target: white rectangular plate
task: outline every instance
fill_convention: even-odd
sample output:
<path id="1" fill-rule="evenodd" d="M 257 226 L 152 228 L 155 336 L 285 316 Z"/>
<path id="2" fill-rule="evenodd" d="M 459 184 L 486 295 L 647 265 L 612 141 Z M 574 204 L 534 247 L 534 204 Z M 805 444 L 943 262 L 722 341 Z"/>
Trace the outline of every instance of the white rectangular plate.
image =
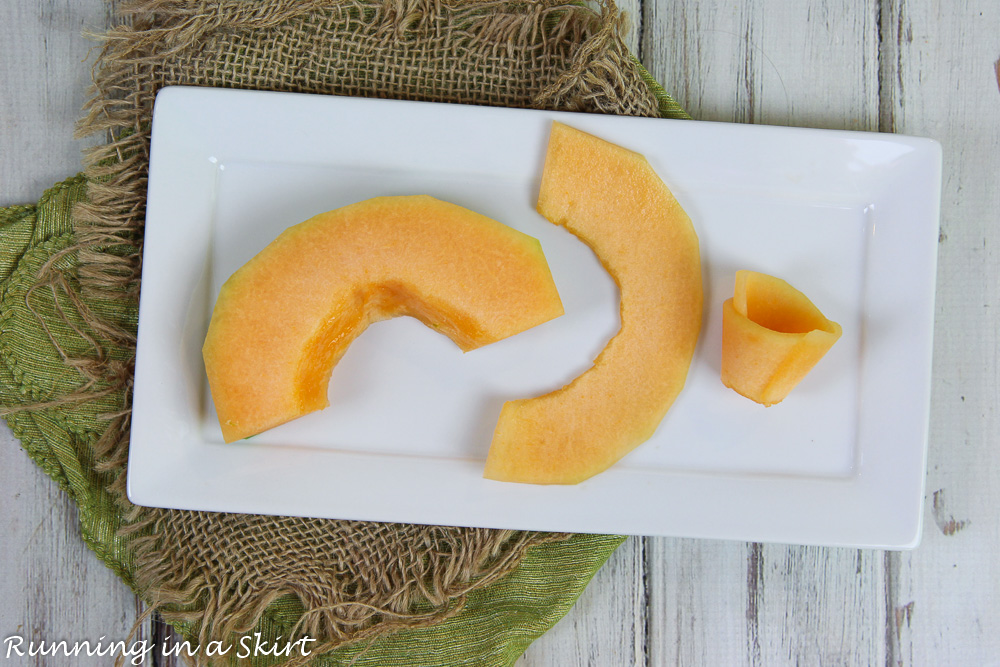
<path id="1" fill-rule="evenodd" d="M 187 509 L 561 531 L 683 536 L 808 544 L 908 548 L 919 542 L 925 467 L 941 161 L 940 146 L 931 140 L 888 135 L 199 88 L 166 88 L 157 97 L 153 124 L 128 484 L 129 497 L 136 504 Z M 453 343 L 408 317 L 376 324 L 355 342 L 335 370 L 330 388 L 331 407 L 239 443 L 223 444 L 199 352 L 221 282 L 287 227 L 327 210 L 379 195 L 429 194 L 492 217 L 540 239 L 567 311 L 564 317 L 464 356 Z M 549 128 L 555 119 L 644 154 L 690 215 L 701 240 L 706 292 L 703 330 L 686 386 L 653 438 L 601 475 L 575 486 L 536 486 L 485 481 L 481 472 L 502 401 L 548 392 L 584 371 L 618 326 L 617 290 L 587 246 L 534 211 Z M 735 271 L 746 268 L 784 277 L 845 330 L 842 339 L 783 403 L 766 409 L 726 389 L 719 380 L 722 301 L 731 296 Z"/>

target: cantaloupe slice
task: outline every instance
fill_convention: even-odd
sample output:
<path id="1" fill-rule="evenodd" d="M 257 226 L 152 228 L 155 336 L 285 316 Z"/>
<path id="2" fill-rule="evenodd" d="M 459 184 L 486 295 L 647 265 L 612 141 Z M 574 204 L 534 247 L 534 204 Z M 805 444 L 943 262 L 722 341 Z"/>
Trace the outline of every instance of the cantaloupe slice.
<path id="1" fill-rule="evenodd" d="M 826 353 L 841 336 L 842 329 L 839 324 L 828 319 L 806 296 L 783 280 L 763 273 L 741 270 L 736 273 L 734 296 L 723 304 L 723 324 L 721 378 L 723 383 L 745 397 L 767 406 L 781 402 Z"/>
<path id="2" fill-rule="evenodd" d="M 470 210 L 426 196 L 376 198 L 325 213 L 290 228 L 234 274 L 222 287 L 211 319 L 203 351 L 211 391 L 225 440 L 229 442 L 258 433 L 328 405 L 327 389 L 332 370 L 350 344 L 372 322 L 399 315 L 411 315 L 451 338 L 462 350 L 470 350 L 517 333 L 561 315 L 564 311 L 538 240 Z"/>
<path id="3" fill-rule="evenodd" d="M 564 226 L 590 246 L 619 287 L 621 328 L 587 371 L 563 388 L 540 397 L 512 401 L 504 404 L 488 455 L 485 476 L 494 480 L 547 484 L 574 484 L 605 470 L 651 436 L 684 385 L 700 331 L 703 295 L 698 239 L 690 219 L 643 156 L 557 122 L 550 134 L 537 210 L 553 223 Z"/>

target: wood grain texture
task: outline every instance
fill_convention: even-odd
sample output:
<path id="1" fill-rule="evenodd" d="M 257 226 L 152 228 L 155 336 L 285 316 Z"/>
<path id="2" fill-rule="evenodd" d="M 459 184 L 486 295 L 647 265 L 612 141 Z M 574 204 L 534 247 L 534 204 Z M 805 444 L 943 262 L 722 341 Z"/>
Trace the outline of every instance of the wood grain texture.
<path id="1" fill-rule="evenodd" d="M 619 0 L 615 3 L 621 11 L 626 15 L 626 29 L 625 42 L 630 51 L 638 57 L 640 50 L 643 17 L 642 4 L 640 0 Z"/>
<path id="2" fill-rule="evenodd" d="M 998 417 L 998 331 L 1000 327 L 1000 149 L 1000 95 L 994 66 L 1000 56 L 1000 4 L 992 1 L 894 0 L 883 3 L 883 62 L 889 66 L 884 82 L 883 127 L 894 131 L 931 137 L 941 141 L 944 158 L 932 398 L 923 544 L 914 552 L 886 556 L 890 598 L 887 634 L 890 661 L 893 665 L 958 664 L 1000 666 L 1000 433 Z"/>
<path id="3" fill-rule="evenodd" d="M 29 641 L 116 641 L 126 638 L 142 608 L 132 593 L 83 543 L 74 504 L 26 455 L 5 425 L 0 426 L 0 568 L 0 641 L 15 635 Z M 0 205 L 35 202 L 48 187 L 82 169 L 81 151 L 89 142 L 73 141 L 73 128 L 86 95 L 90 69 L 86 59 L 93 44 L 82 36 L 84 30 L 102 30 L 107 20 L 107 8 L 98 0 L 0 3 L 0 42 L 6 46 L 0 65 Z M 106 657 L 90 656 L 6 657 L 8 645 L 0 643 L 2 664 L 83 667 L 109 664 Z"/>
<path id="4" fill-rule="evenodd" d="M 885 636 L 886 604 L 884 594 L 884 559 L 879 551 L 764 545 L 760 551 L 761 577 L 756 589 L 759 595 L 757 637 L 762 649 L 762 664 L 853 665 L 884 664 L 886 655 Z"/>
<path id="5" fill-rule="evenodd" d="M 570 612 L 552 629 L 532 644 L 517 663 L 518 667 L 547 667 L 559 665 L 587 667 L 624 666 L 642 667 L 646 665 L 647 628 L 645 621 L 647 594 L 643 573 L 646 556 L 644 539 L 630 537 L 612 556 L 594 578 Z"/>
<path id="6" fill-rule="evenodd" d="M 45 0 L 40 2 L 9 1 L 0 4 L 0 41 L 6 49 L 0 60 L 0 80 L 3 86 L 0 96 L 0 117 L 3 121 L 0 137 L 0 206 L 35 202 L 44 190 L 55 182 L 77 173 L 82 167 L 81 150 L 93 141 L 73 141 L 72 135 L 90 80 L 89 53 L 94 44 L 83 36 L 84 31 L 102 31 L 107 21 L 106 9 L 99 0 Z"/>
<path id="7" fill-rule="evenodd" d="M 95 643 L 103 635 L 107 641 L 126 638 L 136 616 L 136 602 L 132 593 L 85 545 L 79 533 L 76 509 L 63 492 L 21 450 L 6 430 L 0 437 L 0 550 L 3 575 L 0 580 L 0 640 L 17 635 L 26 641 L 90 640 Z M 103 664 L 97 657 L 86 658 L 47 657 L 36 660 L 16 659 L 16 653 L 10 664 L 80 667 Z M 5 658 L 7 646 L 0 644 L 0 658 Z"/>
<path id="8" fill-rule="evenodd" d="M 886 604 L 885 559 L 877 552 L 751 544 L 745 545 L 658 540 L 655 549 L 662 557 L 648 565 L 647 577 L 659 584 L 651 590 L 651 641 L 650 664 L 881 664 L 886 660 Z M 862 130 L 878 129 L 880 76 L 880 15 L 877 3 L 810 1 L 794 3 L 756 1 L 739 3 L 719 2 L 646 2 L 642 50 L 646 64 L 696 119 Z M 693 608 L 703 614 L 711 609 L 711 623 L 682 623 Z"/>
<path id="9" fill-rule="evenodd" d="M 649 629 L 648 648 L 648 664 L 652 666 L 669 665 L 729 665 L 750 664 L 760 656 L 760 647 L 754 645 L 748 628 L 757 622 L 749 600 L 748 578 L 756 575 L 748 569 L 753 561 L 747 557 L 751 546 L 743 543 L 705 540 L 654 538 L 647 539 L 648 553 L 646 563 L 649 597 L 646 623 Z"/>
<path id="10" fill-rule="evenodd" d="M 632 538 L 624 543 L 597 574 L 576 604 L 556 626 L 532 644 L 517 663 L 518 667 L 544 667 L 554 665 L 593 665 L 597 667 L 608 665 L 646 665 L 646 584 L 644 575 L 647 546 L 641 538 Z M 615 4 L 627 15 L 626 45 L 634 55 L 639 53 L 643 14 L 640 0 L 620 0 Z"/>
<path id="11" fill-rule="evenodd" d="M 923 545 L 910 554 L 748 545 L 744 559 L 714 576 L 729 582 L 740 569 L 747 572 L 746 586 L 712 605 L 731 614 L 714 622 L 725 634 L 704 625 L 652 624 L 651 645 L 663 647 L 663 658 L 650 664 L 998 664 L 1000 577 L 997 562 L 1000 510 L 997 441 L 997 258 L 1000 92 L 996 88 L 996 64 L 1000 51 L 1000 9 L 995 3 L 894 1 L 852 6 L 842 2 L 744 2 L 736 9 L 724 2 L 646 2 L 642 52 L 647 65 L 697 118 L 903 132 L 937 138 L 945 147 L 932 416 Z M 669 565 L 652 565 L 647 578 L 670 582 L 652 591 L 652 608 L 665 618 L 702 605 L 685 597 L 659 599 L 685 585 Z M 665 560 L 690 558 L 687 546 L 663 541 Z M 671 648 L 712 644 L 715 653 L 685 654 Z M 743 616 L 749 620 L 745 638 L 733 639 L 729 634 Z M 700 561 L 716 562 L 719 554 L 701 554 Z"/>
<path id="12" fill-rule="evenodd" d="M 659 538 L 627 540 L 600 572 L 567 617 L 531 646 L 518 663 L 521 667 L 707 665 L 1000 665 L 1000 436 L 997 410 L 1000 297 L 1000 80 L 1000 5 L 993 0 L 645 0 L 619 2 L 634 17 L 627 41 L 654 75 L 698 119 L 901 132 L 937 138 L 945 147 L 932 408 L 923 545 L 913 552 L 895 553 Z M 142 610 L 132 593 L 82 545 L 73 504 L 27 458 L 5 428 L 0 433 L 0 639 L 15 634 L 50 639 L 123 639 Z M 108 15 L 100 0 L 10 0 L 0 4 L 0 39 L 10 47 L 0 61 L 0 205 L 35 201 L 46 187 L 79 170 L 81 144 L 70 139 L 89 75 L 82 27 L 100 28 Z M 101 665 L 104 658 L 1 659 L 2 665 Z M 161 624 L 146 623 L 141 637 L 166 632 Z"/>
<path id="13" fill-rule="evenodd" d="M 644 4 L 642 58 L 648 69 L 695 119 L 704 120 L 863 130 L 877 127 L 878 91 L 878 17 L 876 0 L 810 0 L 799 2 L 780 0 L 747 0 L 737 3 L 714 0 L 647 0 Z"/>

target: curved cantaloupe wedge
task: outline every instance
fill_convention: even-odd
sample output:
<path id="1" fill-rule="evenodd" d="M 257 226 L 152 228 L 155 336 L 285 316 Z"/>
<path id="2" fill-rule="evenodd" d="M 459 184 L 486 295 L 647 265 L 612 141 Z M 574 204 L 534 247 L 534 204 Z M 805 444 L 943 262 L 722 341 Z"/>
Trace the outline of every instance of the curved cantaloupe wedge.
<path id="1" fill-rule="evenodd" d="M 826 353 L 841 336 L 841 325 L 826 318 L 806 296 L 783 280 L 769 275 L 750 271 L 737 271 L 734 296 L 723 304 L 723 322 L 721 378 L 725 386 L 758 403 L 768 406 L 781 402 Z"/>
<path id="2" fill-rule="evenodd" d="M 651 436 L 684 385 L 700 330 L 703 298 L 698 238 L 689 218 L 643 156 L 556 122 L 550 135 L 538 205 L 539 212 L 553 223 L 562 225 L 590 246 L 619 287 L 621 328 L 587 371 L 563 388 L 543 396 L 507 402 L 502 410 L 487 460 L 485 476 L 494 480 L 547 484 L 575 484 L 606 469 Z"/>
<path id="3" fill-rule="evenodd" d="M 247 437 L 327 406 L 327 389 L 332 370 L 353 340 L 372 322 L 400 315 L 411 315 L 449 337 L 464 351 L 503 339 L 563 314 L 563 308 L 538 240 L 477 213 L 427 196 L 374 198 L 320 215 L 288 229 L 224 283 L 214 309 L 203 350 L 208 380 L 226 442 Z"/>

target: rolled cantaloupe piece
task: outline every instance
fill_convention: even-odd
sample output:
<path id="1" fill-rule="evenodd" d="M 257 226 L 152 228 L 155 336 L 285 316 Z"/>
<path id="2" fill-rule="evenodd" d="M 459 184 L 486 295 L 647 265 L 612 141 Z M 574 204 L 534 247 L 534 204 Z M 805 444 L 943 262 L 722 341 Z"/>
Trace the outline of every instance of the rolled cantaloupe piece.
<path id="1" fill-rule="evenodd" d="M 839 324 L 828 319 L 806 296 L 783 280 L 763 273 L 742 270 L 737 272 L 733 297 L 723 304 L 723 324 L 721 378 L 725 386 L 758 403 L 768 406 L 781 402 L 826 353 L 841 336 L 842 329 Z"/>
<path id="2" fill-rule="evenodd" d="M 374 198 L 319 215 L 290 228 L 230 277 L 221 289 L 202 349 L 210 388 L 226 443 L 244 438 L 327 406 L 327 388 L 333 369 L 352 341 L 373 322 L 401 315 L 411 315 L 452 339 L 464 352 L 491 343 L 563 315 L 563 307 L 538 240 L 466 208 L 425 196 Z"/>

